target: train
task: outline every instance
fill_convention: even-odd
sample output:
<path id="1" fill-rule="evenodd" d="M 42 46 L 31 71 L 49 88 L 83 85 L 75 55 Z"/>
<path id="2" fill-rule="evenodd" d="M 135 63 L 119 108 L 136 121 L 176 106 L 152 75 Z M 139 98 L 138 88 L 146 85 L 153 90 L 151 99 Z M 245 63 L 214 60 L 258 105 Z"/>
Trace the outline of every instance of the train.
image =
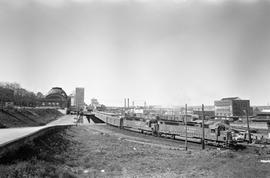
<path id="1" fill-rule="evenodd" d="M 202 125 L 194 122 L 188 122 L 186 127 L 184 122 L 163 120 L 159 119 L 149 119 L 131 116 L 123 116 L 120 114 L 100 112 L 94 112 L 95 116 L 97 117 L 107 124 L 113 126 L 118 127 L 122 129 L 129 129 L 143 133 L 150 133 L 155 136 L 163 136 L 175 138 L 176 137 L 185 138 L 186 134 L 189 141 L 201 142 L 203 136 Z M 229 127 L 229 126 L 224 123 L 218 122 L 220 123 L 216 123 L 209 125 L 205 125 L 204 130 L 204 140 L 206 144 L 208 144 L 227 147 L 235 144 L 235 141 L 233 139 L 233 131 Z M 187 126 L 187 132 L 185 131 Z"/>

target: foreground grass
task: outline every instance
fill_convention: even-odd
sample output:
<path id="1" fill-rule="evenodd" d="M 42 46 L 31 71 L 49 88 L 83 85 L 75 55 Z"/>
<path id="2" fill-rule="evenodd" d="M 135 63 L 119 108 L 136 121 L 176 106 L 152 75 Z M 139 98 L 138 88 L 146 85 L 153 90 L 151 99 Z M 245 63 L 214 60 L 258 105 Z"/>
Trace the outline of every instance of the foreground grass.
<path id="1" fill-rule="evenodd" d="M 260 150 L 240 152 L 235 152 L 227 150 L 208 150 L 202 151 L 194 149 L 188 152 L 161 147 L 143 144 L 127 141 L 124 135 L 118 134 L 110 134 L 110 132 L 101 132 L 91 126 L 78 126 L 54 134 L 48 135 L 37 140 L 34 143 L 27 145 L 15 153 L 7 155 L 0 162 L 0 177 L 98 177 L 238 177 L 270 177 L 269 163 L 261 163 L 260 159 L 270 159 L 268 150 Z M 152 143 L 151 136 L 148 142 Z M 177 147 L 177 143 L 174 145 L 169 145 Z M 166 144 L 166 142 L 160 144 Z"/>

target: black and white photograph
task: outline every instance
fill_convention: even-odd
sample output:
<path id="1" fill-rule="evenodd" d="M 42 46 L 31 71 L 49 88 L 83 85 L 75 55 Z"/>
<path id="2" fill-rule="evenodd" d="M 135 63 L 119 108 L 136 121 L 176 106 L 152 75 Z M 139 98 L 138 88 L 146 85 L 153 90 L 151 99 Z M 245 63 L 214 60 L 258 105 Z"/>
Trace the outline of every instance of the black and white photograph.
<path id="1" fill-rule="evenodd" d="M 0 0 L 0 178 L 236 178 L 270 178 L 270 0 Z"/>

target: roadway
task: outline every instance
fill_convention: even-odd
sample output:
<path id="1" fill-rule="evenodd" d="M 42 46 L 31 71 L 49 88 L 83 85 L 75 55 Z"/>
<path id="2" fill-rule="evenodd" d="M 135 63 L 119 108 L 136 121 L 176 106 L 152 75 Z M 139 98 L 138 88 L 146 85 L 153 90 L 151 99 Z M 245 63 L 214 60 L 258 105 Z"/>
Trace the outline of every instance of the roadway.
<path id="1" fill-rule="evenodd" d="M 6 128 L 0 129 L 0 147 L 2 147 L 9 143 L 11 143 L 21 139 L 30 135 L 32 135 L 40 131 L 50 127 L 59 126 L 64 126 L 75 125 L 74 121 L 75 115 L 65 115 L 56 120 L 51 122 L 44 126 L 31 127 L 11 128 Z M 84 115 L 83 122 L 78 125 L 93 125 L 94 123 L 93 121 L 89 123 L 86 118 Z"/>

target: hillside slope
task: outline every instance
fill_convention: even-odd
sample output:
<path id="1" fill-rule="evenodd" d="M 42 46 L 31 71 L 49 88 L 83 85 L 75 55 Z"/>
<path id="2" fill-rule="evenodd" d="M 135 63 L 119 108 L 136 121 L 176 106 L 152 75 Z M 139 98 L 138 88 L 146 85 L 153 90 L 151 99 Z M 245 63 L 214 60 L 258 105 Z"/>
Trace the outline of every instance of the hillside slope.
<path id="1" fill-rule="evenodd" d="M 55 109 L 47 109 L 28 108 L 24 109 L 8 109 L 0 110 L 0 128 L 20 127 L 39 126 L 44 125 L 54 120 L 63 115 L 62 113 Z"/>

